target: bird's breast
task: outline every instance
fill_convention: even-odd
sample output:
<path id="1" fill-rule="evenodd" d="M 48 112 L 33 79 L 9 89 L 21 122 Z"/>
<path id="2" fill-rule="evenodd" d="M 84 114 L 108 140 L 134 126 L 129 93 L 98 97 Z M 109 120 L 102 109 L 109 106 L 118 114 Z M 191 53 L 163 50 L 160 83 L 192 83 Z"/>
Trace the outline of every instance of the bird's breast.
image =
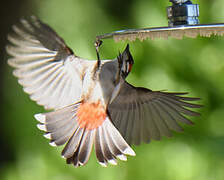
<path id="1" fill-rule="evenodd" d="M 100 70 L 97 73 L 95 77 L 92 69 L 87 70 L 83 80 L 83 99 L 89 102 L 97 102 L 100 100 L 102 105 L 106 107 L 110 100 L 114 89 L 115 87 L 116 70 L 117 70 L 113 64 L 108 64 L 102 66 Z"/>
<path id="2" fill-rule="evenodd" d="M 92 103 L 98 102 L 100 101 L 103 106 L 105 105 L 105 101 L 103 97 L 102 87 L 100 85 L 99 78 L 97 78 L 93 77 L 93 73 L 91 71 L 87 71 L 84 77 L 83 82 L 82 99 L 87 102 Z"/>

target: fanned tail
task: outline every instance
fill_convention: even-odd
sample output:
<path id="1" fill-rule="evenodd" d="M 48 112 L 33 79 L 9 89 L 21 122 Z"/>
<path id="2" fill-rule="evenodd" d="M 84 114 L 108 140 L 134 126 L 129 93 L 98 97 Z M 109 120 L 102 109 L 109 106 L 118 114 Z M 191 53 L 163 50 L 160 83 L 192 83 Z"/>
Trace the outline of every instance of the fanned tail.
<path id="1" fill-rule="evenodd" d="M 66 160 L 67 164 L 72 164 L 76 167 L 84 165 L 88 162 L 92 149 L 93 145 L 95 146 L 95 150 L 98 161 L 102 166 L 107 166 L 108 163 L 115 165 L 117 164 L 117 159 L 125 161 L 127 160 L 127 155 L 133 156 L 136 154 L 129 145 L 128 145 L 119 132 L 113 125 L 111 121 L 107 115 L 106 116 L 102 113 L 101 113 L 102 109 L 99 105 L 87 105 L 90 107 L 89 111 L 82 112 L 82 108 L 86 105 L 82 103 L 77 103 L 59 110 L 52 112 L 40 114 L 36 114 L 35 118 L 41 123 L 36 126 L 41 130 L 46 132 L 44 136 L 50 140 L 50 145 L 55 146 L 60 146 L 66 144 L 61 154 Z M 84 119 L 87 118 L 92 118 L 96 117 L 99 119 Z M 102 114 L 103 120 L 102 122 L 102 118 L 98 118 Z M 92 116 L 93 110 L 96 115 Z M 99 111 L 100 109 L 100 113 L 96 113 Z"/>

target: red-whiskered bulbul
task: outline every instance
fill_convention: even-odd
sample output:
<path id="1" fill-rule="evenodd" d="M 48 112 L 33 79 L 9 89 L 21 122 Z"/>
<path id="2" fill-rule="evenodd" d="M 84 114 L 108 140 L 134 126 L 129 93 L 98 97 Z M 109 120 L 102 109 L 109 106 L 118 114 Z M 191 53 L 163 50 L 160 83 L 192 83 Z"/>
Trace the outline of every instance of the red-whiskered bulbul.
<path id="1" fill-rule="evenodd" d="M 46 108 L 54 111 L 35 115 L 35 118 L 39 121 L 38 128 L 46 132 L 44 136 L 50 140 L 50 145 L 54 146 L 58 146 L 66 144 L 62 152 L 62 156 L 66 159 L 67 163 L 77 166 L 81 166 L 87 163 L 93 146 L 94 146 L 97 158 L 100 164 L 104 166 L 108 164 L 117 164 L 117 159 L 123 160 L 127 159 L 127 155 L 134 156 L 135 153 L 130 146 L 132 143 L 138 145 L 143 141 L 148 143 L 151 139 L 160 140 L 162 136 L 172 136 L 171 130 L 178 131 L 183 131 L 178 122 L 189 124 L 193 123 L 183 115 L 196 116 L 200 114 L 186 108 L 198 108 L 202 105 L 193 104 L 186 101 L 192 101 L 199 100 L 199 98 L 183 97 L 186 93 L 172 93 L 157 91 L 152 91 L 145 88 L 132 86 L 124 80 L 130 72 L 134 63 L 128 44 L 126 49 L 113 60 L 86 60 L 75 55 L 71 49 L 67 46 L 62 38 L 58 36 L 56 32 L 47 25 L 43 23 L 35 17 L 31 17 L 28 21 L 23 19 L 18 25 L 13 25 L 13 32 L 8 36 L 9 44 L 7 47 L 8 54 L 12 56 L 8 61 L 9 65 L 15 68 L 13 74 L 18 78 L 18 82 L 23 86 L 24 91 L 30 95 L 30 98 Z"/>

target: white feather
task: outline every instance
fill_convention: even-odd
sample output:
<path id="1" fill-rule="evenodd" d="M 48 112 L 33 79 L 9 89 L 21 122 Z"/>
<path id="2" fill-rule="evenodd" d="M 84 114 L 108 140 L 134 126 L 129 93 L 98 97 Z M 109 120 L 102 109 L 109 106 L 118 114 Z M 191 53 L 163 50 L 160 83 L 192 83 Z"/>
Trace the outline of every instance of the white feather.
<path id="1" fill-rule="evenodd" d="M 46 121 L 46 116 L 40 113 L 41 114 L 36 114 L 34 115 L 35 119 L 39 121 L 41 123 L 45 123 Z"/>

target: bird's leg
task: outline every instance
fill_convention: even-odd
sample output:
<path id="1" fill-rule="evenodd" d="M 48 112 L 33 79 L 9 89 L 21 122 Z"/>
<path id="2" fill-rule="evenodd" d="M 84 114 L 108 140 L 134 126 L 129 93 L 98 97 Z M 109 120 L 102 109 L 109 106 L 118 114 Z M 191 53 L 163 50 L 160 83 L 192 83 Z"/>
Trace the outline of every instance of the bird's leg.
<path id="1" fill-rule="evenodd" d="M 102 44 L 102 41 L 98 39 L 97 39 L 94 44 L 96 49 L 97 59 L 97 68 L 101 67 L 100 66 L 100 59 L 99 52 L 99 48 Z"/>

